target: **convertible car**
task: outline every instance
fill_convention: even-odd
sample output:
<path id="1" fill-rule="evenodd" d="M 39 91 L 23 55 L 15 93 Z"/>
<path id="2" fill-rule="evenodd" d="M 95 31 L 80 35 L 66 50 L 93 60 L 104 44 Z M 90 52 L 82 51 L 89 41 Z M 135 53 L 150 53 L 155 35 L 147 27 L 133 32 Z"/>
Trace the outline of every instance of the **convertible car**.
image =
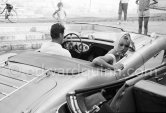
<path id="1" fill-rule="evenodd" d="M 37 50 L 43 42 L 50 40 L 50 37 L 46 37 L 39 39 L 29 41 L 29 39 L 20 42 L 14 43 L 14 41 L 2 42 L 1 51 L 7 50 L 11 52 L 5 52 L 1 53 L 0 60 L 0 111 L 3 113 L 44 113 L 65 112 L 65 110 L 69 112 L 77 112 L 78 105 L 74 103 L 74 107 L 71 101 L 79 102 L 76 97 L 69 98 L 74 95 L 78 94 L 73 92 L 77 89 L 86 89 L 90 87 L 90 92 L 88 96 L 95 94 L 96 90 L 93 92 L 93 87 L 103 87 L 107 86 L 106 84 L 121 84 L 114 88 L 108 87 L 108 92 L 113 94 L 107 97 L 102 99 L 108 100 L 113 99 L 115 93 L 125 82 L 125 81 L 140 75 L 145 72 L 159 66 L 164 63 L 165 57 L 165 52 L 166 46 L 165 44 L 166 38 L 159 36 L 152 37 L 130 32 L 131 37 L 135 44 L 136 49 L 133 52 L 133 48 L 130 48 L 123 59 L 116 63 L 116 65 L 123 64 L 125 68 L 116 70 L 108 70 L 101 67 L 93 66 L 91 63 L 92 60 L 98 56 L 102 56 L 112 49 L 115 41 L 117 37 L 120 37 L 123 32 L 127 32 L 122 29 L 114 27 L 95 24 L 76 23 L 78 24 L 71 24 L 67 25 L 67 32 L 62 46 L 70 51 L 73 58 L 65 57 L 38 52 Z M 83 112 L 89 112 L 90 108 L 79 108 Z M 103 93 L 108 94 L 106 88 L 101 88 Z M 74 109 L 75 111 L 71 111 Z M 94 111 L 92 108 L 92 112 Z"/>

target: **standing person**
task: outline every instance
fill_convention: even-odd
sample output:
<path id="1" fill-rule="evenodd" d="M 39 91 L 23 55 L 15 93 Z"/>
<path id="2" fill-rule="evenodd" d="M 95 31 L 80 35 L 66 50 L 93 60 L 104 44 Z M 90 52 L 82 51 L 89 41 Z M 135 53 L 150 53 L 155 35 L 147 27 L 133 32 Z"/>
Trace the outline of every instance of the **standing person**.
<path id="1" fill-rule="evenodd" d="M 148 23 L 150 15 L 150 11 L 149 8 L 150 6 L 158 3 L 157 0 L 152 0 L 154 2 L 150 3 L 151 0 L 140 0 L 136 0 L 136 4 L 139 6 L 138 9 L 138 20 L 139 28 L 138 33 L 142 34 L 142 25 L 144 20 L 144 34 L 147 35 L 148 31 Z"/>
<path id="2" fill-rule="evenodd" d="M 71 57 L 71 55 L 69 51 L 63 48 L 62 47 L 61 45 L 63 41 L 64 37 L 64 30 L 65 30 L 64 26 L 60 23 L 55 23 L 57 24 L 53 24 L 51 27 L 50 33 L 52 40 L 43 44 L 42 45 L 40 49 L 38 51 L 42 52 L 43 53 L 53 54 L 69 57 Z"/>
<path id="3" fill-rule="evenodd" d="M 67 15 L 66 12 L 63 7 L 63 3 L 61 2 L 60 1 L 57 5 L 58 9 L 54 12 L 52 16 L 54 16 L 52 17 L 58 20 L 58 22 L 64 25 L 65 25 Z M 57 14 L 57 18 L 56 17 Z"/>
<path id="4" fill-rule="evenodd" d="M 121 24 L 122 12 L 124 13 L 124 21 L 127 21 L 127 16 L 128 4 L 129 0 L 120 0 L 119 5 L 118 18 L 118 22 L 119 20 L 118 24 Z"/>

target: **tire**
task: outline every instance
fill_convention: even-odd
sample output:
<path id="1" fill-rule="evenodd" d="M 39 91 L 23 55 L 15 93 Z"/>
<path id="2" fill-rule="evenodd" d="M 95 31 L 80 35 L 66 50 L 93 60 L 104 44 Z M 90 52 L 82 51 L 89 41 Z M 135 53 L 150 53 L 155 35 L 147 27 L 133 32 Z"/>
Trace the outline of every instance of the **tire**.
<path id="1" fill-rule="evenodd" d="M 13 8 L 10 13 L 10 15 L 8 15 L 8 20 L 13 23 L 16 23 L 18 19 L 18 17 L 17 13 Z"/>

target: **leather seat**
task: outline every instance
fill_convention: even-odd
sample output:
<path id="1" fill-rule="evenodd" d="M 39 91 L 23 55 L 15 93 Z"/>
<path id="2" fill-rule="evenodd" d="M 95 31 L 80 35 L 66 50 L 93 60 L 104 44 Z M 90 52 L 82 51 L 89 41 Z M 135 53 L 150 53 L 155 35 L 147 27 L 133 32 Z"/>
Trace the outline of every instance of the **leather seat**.
<path id="1" fill-rule="evenodd" d="M 134 85 L 134 92 L 136 104 L 136 110 L 139 112 L 166 112 L 166 86 L 162 85 L 159 84 L 151 81 L 147 81 L 143 80 L 139 82 Z"/>
<path id="2" fill-rule="evenodd" d="M 124 84 L 124 85 L 118 92 L 111 103 L 111 109 L 115 112 L 166 112 L 166 86 L 150 81 L 146 80 L 142 80 L 133 85 Z"/>

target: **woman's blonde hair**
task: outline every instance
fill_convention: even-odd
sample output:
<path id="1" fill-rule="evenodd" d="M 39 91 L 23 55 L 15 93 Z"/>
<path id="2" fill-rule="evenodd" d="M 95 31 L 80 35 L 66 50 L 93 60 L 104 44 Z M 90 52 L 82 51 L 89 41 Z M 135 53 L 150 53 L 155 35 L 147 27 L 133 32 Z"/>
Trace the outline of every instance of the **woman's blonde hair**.
<path id="1" fill-rule="evenodd" d="M 135 51 L 135 44 L 134 43 L 131 38 L 131 36 L 128 32 L 124 32 L 122 33 L 121 34 L 121 35 L 117 37 L 117 39 L 114 44 L 114 49 L 117 49 L 121 39 L 125 39 L 129 41 L 129 47 L 133 49 L 134 49 L 133 51 Z"/>
<path id="2" fill-rule="evenodd" d="M 129 33 L 128 32 L 124 32 L 119 35 L 121 36 L 118 36 L 114 44 L 114 48 L 118 48 L 118 46 L 120 42 L 121 39 L 125 39 L 129 41 L 130 44 L 131 42 L 131 38 Z"/>

